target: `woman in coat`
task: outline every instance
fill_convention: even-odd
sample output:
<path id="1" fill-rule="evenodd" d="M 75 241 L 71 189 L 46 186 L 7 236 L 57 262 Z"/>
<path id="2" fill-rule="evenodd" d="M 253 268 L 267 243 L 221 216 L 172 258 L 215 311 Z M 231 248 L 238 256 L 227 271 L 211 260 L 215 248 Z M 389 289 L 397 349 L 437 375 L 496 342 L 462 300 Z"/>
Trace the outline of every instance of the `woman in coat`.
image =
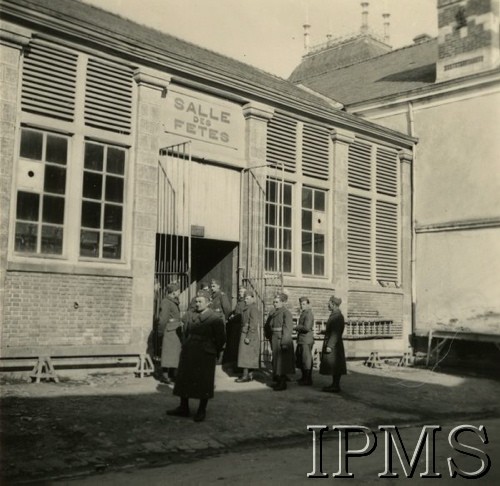
<path id="1" fill-rule="evenodd" d="M 342 299 L 332 296 L 329 301 L 328 305 L 331 313 L 326 325 L 326 332 L 324 338 L 320 369 L 320 374 L 332 376 L 332 385 L 323 388 L 324 392 L 337 393 L 341 391 L 340 386 L 340 382 L 341 376 L 347 373 L 345 353 L 342 337 L 345 324 L 344 317 L 339 309 Z"/>
<path id="2" fill-rule="evenodd" d="M 178 297 L 180 292 L 178 284 L 172 283 L 167 286 L 167 295 L 161 302 L 159 316 L 159 329 L 163 332 L 162 341 L 161 363 L 162 371 L 162 377 L 159 379 L 164 383 L 171 384 L 175 379 L 180 356 L 181 346 L 180 335 L 182 322 L 180 318 L 179 301 Z"/>
<path id="3" fill-rule="evenodd" d="M 287 294 L 281 293 L 276 296 L 273 301 L 274 309 L 267 318 L 264 331 L 266 338 L 270 340 L 272 349 L 272 356 L 273 374 L 277 384 L 272 387 L 276 391 L 286 390 L 287 386 L 287 374 L 295 374 L 294 354 L 292 334 L 293 328 L 293 322 L 292 315 L 284 305 L 288 299 Z"/>
<path id="4" fill-rule="evenodd" d="M 259 368 L 260 344 L 260 313 L 255 302 L 255 295 L 253 291 L 246 291 L 245 300 L 245 306 L 242 313 L 242 325 L 240 335 L 237 366 L 243 369 L 243 373 L 241 377 L 234 380 L 239 383 L 248 382 L 252 380 L 249 370 Z"/>
<path id="5" fill-rule="evenodd" d="M 173 410 L 166 411 L 168 415 L 187 417 L 190 415 L 189 406 L 189 398 L 195 398 L 200 400 L 198 410 L 194 417 L 195 422 L 204 421 L 208 399 L 213 398 L 216 362 L 225 344 L 225 332 L 223 320 L 209 308 L 210 296 L 206 293 L 199 292 L 196 298 L 196 311 L 189 314 L 185 324 L 184 335 L 177 377 L 173 393 L 181 398 L 180 406 Z"/>

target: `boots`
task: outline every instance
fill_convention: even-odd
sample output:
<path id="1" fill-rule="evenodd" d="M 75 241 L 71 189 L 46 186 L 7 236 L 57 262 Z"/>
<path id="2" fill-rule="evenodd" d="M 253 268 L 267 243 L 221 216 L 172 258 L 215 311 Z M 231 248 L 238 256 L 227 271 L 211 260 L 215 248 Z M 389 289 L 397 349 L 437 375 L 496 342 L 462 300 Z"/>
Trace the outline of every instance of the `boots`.
<path id="1" fill-rule="evenodd" d="M 181 398 L 181 400 L 180 405 L 176 408 L 172 410 L 168 410 L 166 413 L 171 416 L 186 417 L 190 417 L 189 402 L 187 398 Z"/>
<path id="2" fill-rule="evenodd" d="M 303 386 L 305 384 L 306 376 L 306 371 L 308 370 L 301 369 L 301 373 L 302 375 L 300 379 L 298 380 L 297 381 L 298 384 Z"/>
<path id="3" fill-rule="evenodd" d="M 206 409 L 208 401 L 208 399 L 200 399 L 199 406 L 197 411 L 193 419 L 196 422 L 200 422 L 204 420 L 206 416 Z"/>
<path id="4" fill-rule="evenodd" d="M 304 386 L 312 386 L 312 369 L 307 369 L 309 370 L 303 370 L 303 377 L 298 381 L 299 385 Z"/>
<path id="5" fill-rule="evenodd" d="M 281 376 L 278 377 L 278 381 L 276 385 L 273 388 L 274 391 L 282 391 L 287 389 L 287 383 L 286 376 L 281 375 Z"/>

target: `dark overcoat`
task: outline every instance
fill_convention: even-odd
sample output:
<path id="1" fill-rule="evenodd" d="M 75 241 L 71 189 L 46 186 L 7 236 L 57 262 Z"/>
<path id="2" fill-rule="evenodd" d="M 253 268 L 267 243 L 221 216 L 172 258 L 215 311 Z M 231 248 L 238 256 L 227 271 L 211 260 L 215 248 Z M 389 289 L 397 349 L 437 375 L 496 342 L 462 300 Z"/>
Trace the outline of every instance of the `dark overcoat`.
<path id="1" fill-rule="evenodd" d="M 177 376 L 173 393 L 178 396 L 188 398 L 206 399 L 213 398 L 216 361 L 225 343 L 225 332 L 223 320 L 209 308 L 200 313 L 188 313 L 184 329 L 184 335 Z"/>
<path id="2" fill-rule="evenodd" d="M 224 292 L 218 291 L 212 294 L 212 299 L 210 304 L 210 308 L 218 315 L 222 318 L 225 323 L 231 311 L 231 305 L 227 296 Z"/>
<path id="3" fill-rule="evenodd" d="M 239 299 L 234 310 L 230 315 L 226 324 L 226 337 L 227 339 L 223 357 L 223 363 L 236 363 L 238 358 L 238 353 L 242 322 L 242 315 L 243 309 L 246 305 L 244 299 Z"/>
<path id="4" fill-rule="evenodd" d="M 347 373 L 345 353 L 342 337 L 345 324 L 344 317 L 341 312 L 337 310 L 331 313 L 326 325 L 326 330 L 324 338 L 320 368 L 320 374 L 327 375 L 342 375 Z M 331 353 L 326 353 L 326 349 L 327 347 L 331 349 Z"/>
<path id="5" fill-rule="evenodd" d="M 239 343 L 238 359 L 237 362 L 239 368 L 249 368 L 254 369 L 259 368 L 260 344 L 260 336 L 261 314 L 256 303 L 253 303 L 243 308 L 242 319 L 242 324 Z M 245 339 L 248 339 L 248 344 L 245 343 Z"/>
<path id="6" fill-rule="evenodd" d="M 294 351 L 292 335 L 293 327 L 293 319 L 291 314 L 285 307 L 281 307 L 272 311 L 267 318 L 265 326 L 265 337 L 271 341 L 272 355 L 273 374 L 278 376 L 295 373 Z"/>
<path id="7" fill-rule="evenodd" d="M 296 327 L 297 334 L 296 365 L 299 369 L 306 370 L 312 369 L 313 360 L 312 355 L 312 350 L 314 342 L 314 316 L 311 309 L 305 309 L 300 314 L 298 323 Z"/>
<path id="8" fill-rule="evenodd" d="M 180 316 L 179 301 L 177 298 L 173 298 L 167 295 L 161 302 L 160 306 L 159 319 L 160 329 L 163 329 L 161 364 L 162 368 L 177 368 L 181 349 L 180 333 L 182 324 Z"/>

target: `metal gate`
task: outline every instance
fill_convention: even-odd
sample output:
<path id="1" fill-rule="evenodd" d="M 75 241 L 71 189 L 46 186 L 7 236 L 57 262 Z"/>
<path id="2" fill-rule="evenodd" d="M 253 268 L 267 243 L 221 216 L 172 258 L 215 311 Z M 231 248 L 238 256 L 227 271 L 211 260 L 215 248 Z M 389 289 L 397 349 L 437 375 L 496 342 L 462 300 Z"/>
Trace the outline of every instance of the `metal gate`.
<path id="1" fill-rule="evenodd" d="M 168 284 L 177 283 L 181 290 L 180 300 L 182 309 L 186 309 L 191 296 L 191 210 L 189 185 L 191 166 L 190 142 L 185 142 L 160 149 L 157 178 L 158 192 L 155 267 L 155 294 L 154 313 L 156 326 L 153 332 L 153 359 L 159 360 L 161 347 L 157 327 L 161 300 L 166 296 Z"/>

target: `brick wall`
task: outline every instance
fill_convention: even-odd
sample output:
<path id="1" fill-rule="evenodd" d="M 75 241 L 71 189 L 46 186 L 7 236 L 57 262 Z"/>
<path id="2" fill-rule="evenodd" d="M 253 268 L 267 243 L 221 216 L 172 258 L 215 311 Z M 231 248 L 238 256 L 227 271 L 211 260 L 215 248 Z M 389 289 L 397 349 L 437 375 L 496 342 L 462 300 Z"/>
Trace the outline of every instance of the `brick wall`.
<path id="1" fill-rule="evenodd" d="M 8 272 L 5 284 L 4 320 L 2 328 L 2 342 L 10 347 L 22 347 L 71 345 L 75 346 L 128 344 L 131 340 L 131 311 L 132 279 L 126 278 L 23 272 Z"/>
<path id="2" fill-rule="evenodd" d="M 482 24 L 476 25 L 475 20 L 470 20 L 467 25 L 467 34 L 465 37 L 461 37 L 459 30 L 455 30 L 450 33 L 445 35 L 445 42 L 439 46 L 439 59 L 442 59 L 469 52 L 474 51 L 481 48 L 490 46 L 493 41 L 493 33 L 489 30 L 485 30 Z"/>
<path id="3" fill-rule="evenodd" d="M 397 337 L 401 337 L 403 328 L 403 294 L 395 293 L 369 292 L 367 291 L 349 291 L 348 319 L 352 319 L 374 317 L 393 321 L 392 334 Z"/>

